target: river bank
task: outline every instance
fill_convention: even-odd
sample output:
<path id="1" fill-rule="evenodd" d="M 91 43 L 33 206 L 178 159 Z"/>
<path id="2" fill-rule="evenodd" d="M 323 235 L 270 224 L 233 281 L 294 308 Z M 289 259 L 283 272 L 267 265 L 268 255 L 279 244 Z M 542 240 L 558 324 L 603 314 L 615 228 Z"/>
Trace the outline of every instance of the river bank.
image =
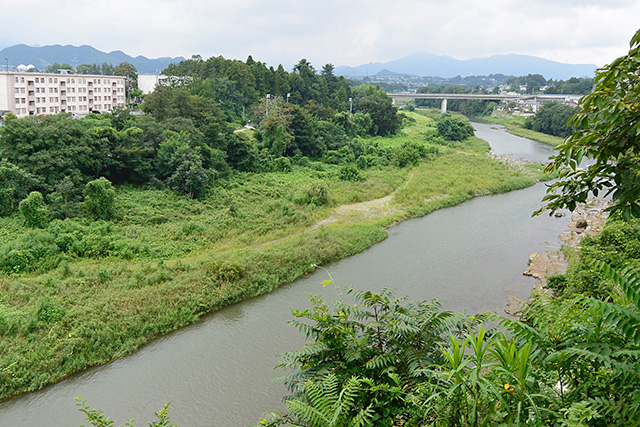
<path id="1" fill-rule="evenodd" d="M 323 289 L 321 282 L 328 278 L 324 270 L 310 268 L 320 254 L 366 244 L 368 231 L 385 239 L 352 257 L 325 264 L 338 287 L 352 286 L 377 293 L 387 286 L 415 301 L 439 299 L 445 309 L 472 312 L 502 311 L 510 294 L 525 300 L 536 280 L 521 275 L 531 250 L 542 251 L 566 226 L 567 218 L 533 217 L 546 188 L 540 183 L 518 191 L 475 197 L 501 188 L 506 191 L 513 182 L 534 183 L 540 168 L 525 167 L 529 178 L 485 154 L 489 147 L 477 138 L 444 148 L 439 158 L 422 163 L 404 176 L 407 184 L 385 203 L 404 212 L 368 219 L 364 224 L 356 225 L 361 212 L 368 216 L 379 208 L 357 203 L 331 224 L 319 226 L 296 238 L 288 237 L 263 247 L 259 244 L 279 238 L 249 240 L 240 248 L 226 247 L 214 253 L 194 254 L 175 261 L 164 261 L 162 266 L 147 262 L 146 267 L 152 277 L 164 272 L 170 279 L 138 290 L 116 285 L 128 276 L 114 273 L 115 282 L 97 282 L 88 289 L 77 288 L 95 293 L 99 302 L 110 287 L 121 291 L 122 308 L 144 314 L 144 306 L 132 306 L 136 301 L 129 293 L 156 290 L 160 298 L 147 297 L 159 310 L 176 311 L 175 303 L 189 307 L 189 295 L 199 295 L 198 301 L 207 303 L 205 290 L 212 289 L 211 267 L 243 262 L 239 284 L 256 276 L 260 279 L 278 278 L 287 269 L 305 271 L 294 283 L 277 287 L 274 291 L 202 315 L 195 324 L 155 338 L 123 358 L 84 371 L 34 393 L 28 393 L 0 404 L 0 425 L 80 425 L 83 421 L 74 404 L 74 397 L 81 395 L 90 405 L 104 410 L 121 423 L 132 417 L 139 420 L 152 419 L 154 410 L 171 401 L 172 420 L 178 425 L 253 425 L 264 410 L 277 408 L 286 389 L 271 380 L 282 373 L 272 370 L 282 352 L 299 348 L 303 340 L 296 329 L 288 325 L 292 309 L 309 307 L 308 293 L 321 295 L 327 302 L 337 298 L 331 285 Z M 485 135 L 497 156 L 515 152 L 534 158 L 543 158 L 548 147 L 512 136 L 492 126 L 476 125 L 476 133 Z M 409 216 L 412 206 L 416 212 L 433 210 L 429 215 L 401 223 L 387 231 L 382 227 Z M 235 269 L 226 268 L 223 290 L 234 291 Z M 83 266 L 86 285 L 101 271 Z M 70 266 L 70 280 L 79 281 L 77 267 Z M 321 217 L 329 218 L 338 207 L 334 206 Z M 496 147 L 495 139 L 508 140 Z M 106 321 L 115 314 L 107 310 Z M 538 153 L 532 153 L 528 146 L 536 147 Z M 468 201 L 452 206 L 461 198 Z M 322 220 L 317 217 L 308 227 Z M 137 273 L 133 265 L 129 274 Z M 41 339 L 47 345 L 49 336 Z M 236 205 L 239 215 L 244 210 Z"/>
<path id="2" fill-rule="evenodd" d="M 546 292 L 552 292 L 545 287 L 548 279 L 552 276 L 565 273 L 573 260 L 568 257 L 567 253 L 574 254 L 579 251 L 580 241 L 584 236 L 594 236 L 600 233 L 606 222 L 609 213 L 604 210 L 610 205 L 606 200 L 593 200 L 586 204 L 578 205 L 575 211 L 571 213 L 561 213 L 557 215 L 571 215 L 571 219 L 566 230 L 558 236 L 562 246 L 558 250 L 530 253 L 528 268 L 522 274 L 538 280 L 533 292 L 541 291 Z M 505 310 L 509 315 L 516 315 L 524 302 L 511 298 Z"/>
<path id="3" fill-rule="evenodd" d="M 522 116 L 504 115 L 499 116 L 488 116 L 482 117 L 482 120 L 491 123 L 499 124 L 505 127 L 508 132 L 516 136 L 529 139 L 540 142 L 553 147 L 560 145 L 565 140 L 562 138 L 545 134 L 522 127 L 526 118 Z"/>
<path id="4" fill-rule="evenodd" d="M 127 237 L 127 245 L 145 254 L 139 259 L 127 260 L 117 256 L 66 260 L 53 270 L 40 273 L 14 274 L 0 277 L 0 290 L 4 296 L 2 311 L 3 324 L 0 396 L 4 399 L 22 392 L 36 390 L 88 368 L 129 354 L 151 340 L 197 320 L 204 315 L 241 301 L 269 292 L 313 271 L 313 264 L 321 265 L 361 252 L 387 237 L 385 227 L 484 195 L 500 193 L 532 185 L 542 176 L 539 168 L 515 169 L 486 155 L 489 145 L 476 137 L 463 142 L 441 147 L 436 158 L 424 160 L 411 169 L 369 172 L 370 179 L 352 184 L 335 180 L 331 192 L 340 202 L 337 206 L 303 210 L 295 203 L 296 194 L 312 177 L 297 181 L 297 175 L 275 174 L 245 178 L 245 182 L 236 184 L 236 193 L 226 190 L 212 202 L 186 201 L 159 191 L 120 190 L 117 197 L 123 212 L 119 223 L 102 225 L 100 239 L 106 240 L 113 234 Z M 421 138 L 427 118 L 419 122 L 389 144 L 399 144 Z M 265 198 L 257 185 L 269 187 L 269 193 Z M 261 205 L 251 203 L 258 195 L 264 199 Z M 369 202 L 359 207 L 348 200 Z M 16 227 L 9 224 L 7 234 Z"/>

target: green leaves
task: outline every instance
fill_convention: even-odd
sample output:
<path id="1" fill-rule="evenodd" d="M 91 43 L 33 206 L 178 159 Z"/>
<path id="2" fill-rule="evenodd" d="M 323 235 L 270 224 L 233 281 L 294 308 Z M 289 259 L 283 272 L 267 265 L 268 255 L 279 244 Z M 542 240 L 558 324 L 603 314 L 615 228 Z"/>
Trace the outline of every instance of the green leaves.
<path id="1" fill-rule="evenodd" d="M 552 157 L 548 170 L 561 172 L 561 179 L 550 186 L 547 196 L 543 200 L 546 204 L 536 214 L 545 209 L 552 211 L 566 207 L 573 210 L 576 204 L 585 201 L 589 193 L 596 194 L 603 192 L 607 194 L 613 192 L 615 199 L 611 211 L 621 210 L 626 218 L 640 216 L 640 207 L 637 202 L 640 197 L 640 191 L 637 181 L 628 178 L 629 171 L 633 171 L 640 155 L 640 30 L 631 39 L 631 49 L 627 55 L 617 59 L 597 73 L 593 92 L 583 97 L 580 102 L 582 106 L 580 112 L 568 121 L 575 131 L 558 148 L 558 153 Z M 593 163 L 580 167 L 583 157 L 591 159 Z M 610 186 L 610 181 L 614 181 L 614 186 Z"/>

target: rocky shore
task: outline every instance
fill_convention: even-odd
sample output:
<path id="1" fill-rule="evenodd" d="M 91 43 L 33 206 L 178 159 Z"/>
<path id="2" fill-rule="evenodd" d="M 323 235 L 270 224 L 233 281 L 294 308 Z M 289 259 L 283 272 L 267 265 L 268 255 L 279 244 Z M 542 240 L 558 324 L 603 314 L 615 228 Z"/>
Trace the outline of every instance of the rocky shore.
<path id="1" fill-rule="evenodd" d="M 563 246 L 567 245 L 579 250 L 580 239 L 586 235 L 596 235 L 602 230 L 609 213 L 604 211 L 608 206 L 608 202 L 600 200 L 595 200 L 587 204 L 581 205 L 571 214 L 572 218 L 567 230 L 559 236 Z M 549 292 L 545 287 L 548 277 L 566 272 L 568 264 L 567 260 L 561 249 L 557 251 L 543 252 L 535 252 L 530 255 L 529 264 L 528 268 L 524 271 L 524 275 L 533 277 L 540 280 L 534 289 Z M 511 315 L 516 315 L 521 306 L 522 302 L 514 298 L 511 298 L 505 311 Z"/>

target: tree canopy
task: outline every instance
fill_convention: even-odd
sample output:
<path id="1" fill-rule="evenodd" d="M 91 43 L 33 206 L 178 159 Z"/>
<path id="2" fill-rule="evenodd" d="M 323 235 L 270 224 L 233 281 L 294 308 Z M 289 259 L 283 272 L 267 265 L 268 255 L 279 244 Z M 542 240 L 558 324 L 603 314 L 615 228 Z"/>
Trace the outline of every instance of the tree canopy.
<path id="1" fill-rule="evenodd" d="M 566 207 L 573 211 L 577 203 L 586 202 L 589 194 L 598 195 L 602 193 L 612 194 L 613 203 L 610 209 L 614 211 L 620 210 L 627 219 L 631 216 L 640 217 L 640 205 L 637 201 L 640 197 L 640 167 L 640 30 L 631 39 L 629 53 L 617 59 L 597 72 L 593 92 L 581 98 L 581 110 L 568 121 L 576 129 L 559 148 L 547 170 L 560 172 L 560 179 L 551 185 L 544 200 L 547 204 L 543 207 L 552 211 Z"/>

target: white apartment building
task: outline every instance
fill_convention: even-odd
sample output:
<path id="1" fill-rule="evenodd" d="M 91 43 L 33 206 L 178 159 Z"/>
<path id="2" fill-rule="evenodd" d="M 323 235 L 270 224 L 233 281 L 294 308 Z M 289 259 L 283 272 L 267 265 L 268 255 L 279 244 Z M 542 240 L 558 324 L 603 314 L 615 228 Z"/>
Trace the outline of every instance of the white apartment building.
<path id="1" fill-rule="evenodd" d="M 60 112 L 67 112 L 82 115 L 86 115 L 93 111 L 110 111 L 117 106 L 126 106 L 125 77 L 117 76 L 42 73 L 24 72 L 10 72 L 0 72 L 0 116 L 9 111 L 19 117 L 34 115 L 56 114 Z"/>

